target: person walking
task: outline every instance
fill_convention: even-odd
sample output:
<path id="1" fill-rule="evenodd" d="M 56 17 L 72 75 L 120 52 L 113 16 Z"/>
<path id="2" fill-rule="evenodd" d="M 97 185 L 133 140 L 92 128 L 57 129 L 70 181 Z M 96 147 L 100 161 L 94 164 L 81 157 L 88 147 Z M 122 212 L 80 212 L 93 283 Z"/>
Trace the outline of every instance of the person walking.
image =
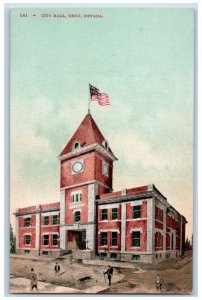
<path id="1" fill-rule="evenodd" d="M 111 286 L 111 281 L 113 274 L 113 267 L 109 266 L 108 267 L 108 268 L 106 272 L 104 272 L 104 275 L 107 274 L 109 283 L 109 286 Z"/>
<path id="2" fill-rule="evenodd" d="M 156 282 L 156 286 L 157 292 L 160 292 L 158 293 L 162 292 L 162 279 L 161 279 L 159 274 L 157 274 Z"/>
<path id="3" fill-rule="evenodd" d="M 55 272 L 55 277 L 58 277 L 60 272 L 60 266 L 57 261 L 54 268 Z"/>
<path id="4" fill-rule="evenodd" d="M 30 286 L 30 291 L 33 291 L 34 287 L 38 292 L 38 281 L 36 273 L 35 273 L 33 268 L 31 268 L 30 281 L 31 279 Z"/>

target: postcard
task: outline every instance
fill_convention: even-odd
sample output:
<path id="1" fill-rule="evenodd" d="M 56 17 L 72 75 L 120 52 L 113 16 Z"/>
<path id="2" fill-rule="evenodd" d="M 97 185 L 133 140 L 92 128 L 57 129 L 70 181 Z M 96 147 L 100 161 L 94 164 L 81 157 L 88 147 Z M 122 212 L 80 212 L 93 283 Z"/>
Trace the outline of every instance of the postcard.
<path id="1" fill-rule="evenodd" d="M 10 205 L 10 293 L 15 294 L 160 294 L 191 294 L 193 290 L 192 282 L 193 218 L 193 148 L 194 110 L 194 9 L 185 7 L 177 8 L 104 7 L 15 8 L 10 10 Z"/>

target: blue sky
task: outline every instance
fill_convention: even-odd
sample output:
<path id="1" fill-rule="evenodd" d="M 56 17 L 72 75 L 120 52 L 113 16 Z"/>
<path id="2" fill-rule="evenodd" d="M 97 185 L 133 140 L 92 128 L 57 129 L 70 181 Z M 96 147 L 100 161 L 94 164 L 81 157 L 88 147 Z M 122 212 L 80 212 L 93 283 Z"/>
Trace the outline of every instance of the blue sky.
<path id="1" fill-rule="evenodd" d="M 153 183 L 188 220 L 187 233 L 191 237 L 192 231 L 193 184 L 193 130 L 194 76 L 194 14 L 192 9 L 108 9 L 90 9 L 44 9 L 34 10 L 26 9 L 28 18 L 20 18 L 20 10 L 14 9 L 11 14 L 11 213 L 18 207 L 54 201 L 59 201 L 59 163 L 57 157 L 86 114 L 89 94 L 88 82 L 110 95 L 111 107 L 100 107 L 95 103 L 91 103 L 91 113 L 119 160 L 114 165 L 114 190 Z M 104 18 L 41 18 L 42 13 L 86 14 L 90 13 L 101 14 Z M 31 16 L 36 13 L 36 17 Z"/>

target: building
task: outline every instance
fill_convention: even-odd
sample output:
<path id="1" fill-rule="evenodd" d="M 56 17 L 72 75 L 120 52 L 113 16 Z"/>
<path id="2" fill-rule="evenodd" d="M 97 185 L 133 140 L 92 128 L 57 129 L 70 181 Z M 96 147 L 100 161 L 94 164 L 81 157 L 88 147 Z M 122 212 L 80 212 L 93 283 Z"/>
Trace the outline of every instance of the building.
<path id="1" fill-rule="evenodd" d="M 16 248 L 17 253 L 29 253 L 37 255 L 50 255 L 58 256 L 71 251 L 75 258 L 84 258 L 89 259 L 97 255 L 102 259 L 111 259 L 125 261 L 138 261 L 151 262 L 179 256 L 183 254 L 183 247 L 185 240 L 185 228 L 187 221 L 175 208 L 170 205 L 166 199 L 153 184 L 113 192 L 112 186 L 113 182 L 113 163 L 117 160 L 90 113 L 88 113 L 59 156 L 60 166 L 60 202 L 23 208 L 19 209 L 15 212 L 16 220 Z"/>

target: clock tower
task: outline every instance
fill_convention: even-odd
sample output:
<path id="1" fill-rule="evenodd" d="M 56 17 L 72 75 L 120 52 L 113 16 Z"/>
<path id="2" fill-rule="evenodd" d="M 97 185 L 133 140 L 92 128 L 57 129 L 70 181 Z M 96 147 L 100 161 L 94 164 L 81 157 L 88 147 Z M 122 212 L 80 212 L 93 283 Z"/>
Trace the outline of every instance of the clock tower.
<path id="1" fill-rule="evenodd" d="M 87 249 L 94 251 L 96 244 L 96 205 L 95 201 L 97 195 L 112 192 L 113 166 L 113 162 L 117 160 L 109 146 L 90 113 L 85 116 L 78 128 L 62 151 L 59 156 L 60 164 L 60 225 L 60 247 L 63 251 L 78 249 L 82 250 Z"/>

